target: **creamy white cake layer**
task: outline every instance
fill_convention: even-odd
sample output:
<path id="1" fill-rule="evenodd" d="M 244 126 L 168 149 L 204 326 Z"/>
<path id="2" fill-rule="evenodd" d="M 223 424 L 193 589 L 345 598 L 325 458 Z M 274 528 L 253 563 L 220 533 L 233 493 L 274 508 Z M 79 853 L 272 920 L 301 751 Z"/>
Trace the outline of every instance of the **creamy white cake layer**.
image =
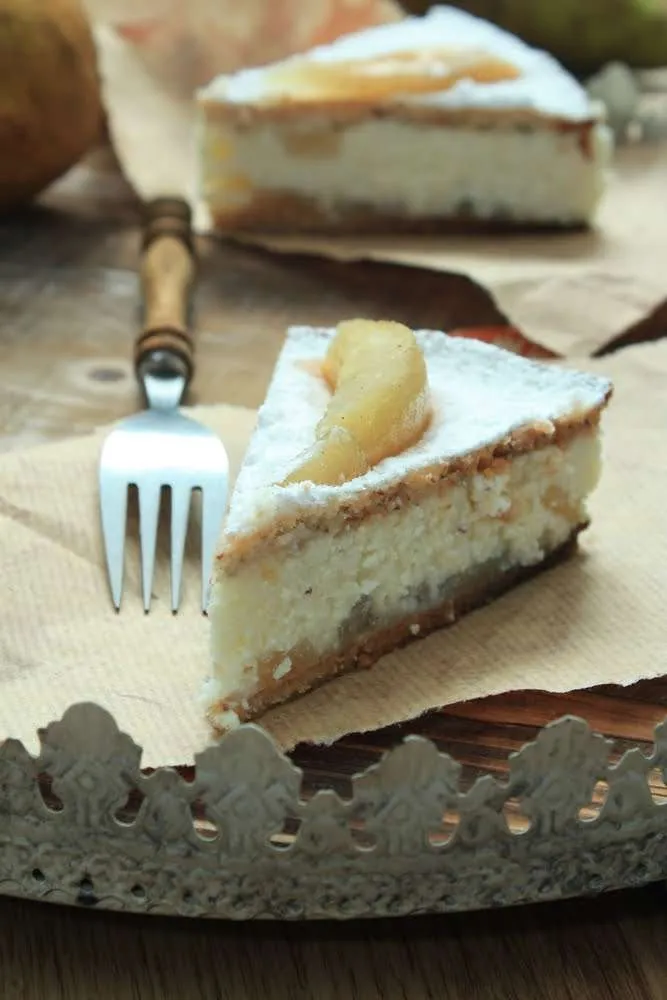
<path id="1" fill-rule="evenodd" d="M 372 208 L 374 212 L 417 220 L 462 216 L 476 219 L 573 225 L 591 220 L 603 191 L 611 152 L 610 132 L 604 124 L 593 125 L 585 152 L 577 132 L 536 127 L 529 131 L 512 126 L 491 129 L 459 128 L 397 120 L 369 118 L 340 128 L 333 144 L 310 142 L 306 156 L 295 141 L 299 134 L 292 122 L 259 122 L 251 129 L 234 130 L 233 126 L 212 122 L 205 137 L 201 179 L 203 199 L 224 219 L 224 212 L 237 210 L 268 191 L 310 199 L 334 222 L 345 212 Z M 318 126 L 309 125 L 301 134 L 317 136 Z M 219 156 L 216 151 L 220 145 L 227 151 Z"/>
<path id="2" fill-rule="evenodd" d="M 600 114 L 600 108 L 592 103 L 583 87 L 550 55 L 532 48 L 513 35 L 484 20 L 454 8 L 444 6 L 433 8 L 425 17 L 413 17 L 346 36 L 329 45 L 316 48 L 295 59 L 323 63 L 367 59 L 403 51 L 422 51 L 432 49 L 476 49 L 509 62 L 522 74 L 516 79 L 490 84 L 464 80 L 445 91 L 396 99 L 409 103 L 426 104 L 446 108 L 528 109 L 542 115 L 574 121 L 584 121 Z M 218 77 L 198 93 L 201 100 L 246 104 L 300 98 L 306 84 L 273 80 L 271 71 L 282 64 L 243 70 L 234 75 Z"/>
<path id="3" fill-rule="evenodd" d="M 257 663 L 276 654 L 286 654 L 273 671 L 276 679 L 290 672 L 292 665 L 288 654 L 296 644 L 319 656 L 338 650 L 344 629 L 362 606 L 374 629 L 440 605 L 461 576 L 488 565 L 497 571 L 534 565 L 567 540 L 575 527 L 587 519 L 585 500 L 597 483 L 600 466 L 599 436 L 597 430 L 584 432 L 562 448 L 552 445 L 518 457 L 495 475 L 476 474 L 404 508 L 373 517 L 335 535 L 315 532 L 296 552 L 271 550 L 238 568 L 230 578 L 220 573 L 214 587 L 211 607 L 213 678 L 205 693 L 210 705 L 221 699 L 236 706 L 256 692 L 258 681 Z M 219 722 L 228 727 L 231 720 L 228 712 Z"/>
<path id="4" fill-rule="evenodd" d="M 326 410 L 331 393 L 317 372 L 336 330 L 294 326 L 288 333 L 232 495 L 222 545 L 271 525 L 276 518 L 302 515 L 305 511 L 321 511 L 325 517 L 369 490 L 386 490 L 400 483 L 409 473 L 447 462 L 502 441 L 508 434 L 524 426 L 539 424 L 549 432 L 556 420 L 601 406 L 611 387 L 607 379 L 527 359 L 478 341 L 448 336 L 438 331 L 417 331 L 415 335 L 425 357 L 433 415 L 428 429 L 416 444 L 400 454 L 383 460 L 362 476 L 336 487 L 299 483 L 284 487 L 276 486 L 295 465 L 300 454 L 313 443 L 316 425 Z"/>

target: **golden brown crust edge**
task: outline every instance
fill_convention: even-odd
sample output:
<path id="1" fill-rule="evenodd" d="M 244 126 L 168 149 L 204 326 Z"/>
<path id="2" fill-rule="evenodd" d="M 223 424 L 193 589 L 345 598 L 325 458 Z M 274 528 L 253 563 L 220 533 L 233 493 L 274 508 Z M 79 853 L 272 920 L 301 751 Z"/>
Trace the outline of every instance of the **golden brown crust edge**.
<path id="1" fill-rule="evenodd" d="M 274 680 L 270 671 L 262 680 L 261 690 L 247 700 L 244 707 L 222 701 L 213 704 L 207 712 L 207 720 L 215 733 L 222 736 L 223 730 L 215 721 L 222 713 L 233 710 L 242 722 L 253 721 L 269 709 L 298 697 L 340 675 L 354 670 L 370 668 L 385 654 L 422 638 L 434 631 L 452 625 L 466 614 L 490 602 L 515 586 L 556 565 L 576 551 L 578 535 L 589 525 L 584 521 L 575 527 L 567 540 L 537 565 L 515 567 L 491 579 L 485 574 L 465 587 L 453 598 L 426 612 L 412 614 L 389 627 L 359 636 L 346 650 L 322 658 L 301 670 L 296 669 L 278 681 Z"/>
<path id="2" fill-rule="evenodd" d="M 462 478 L 483 473 L 491 475 L 502 470 L 508 460 L 553 445 L 564 447 L 581 434 L 594 432 L 598 427 L 601 414 L 613 393 L 611 387 L 599 406 L 585 412 L 546 424 L 534 424 L 518 429 L 496 444 L 470 453 L 459 458 L 411 473 L 398 483 L 384 490 L 368 490 L 330 510 L 316 508 L 301 512 L 297 515 L 279 517 L 254 532 L 224 540 L 216 555 L 215 569 L 231 575 L 244 560 L 252 557 L 258 549 L 268 547 L 281 536 L 302 526 L 310 530 L 335 530 L 335 524 L 357 522 L 376 515 L 380 516 L 400 506 L 421 501 L 425 497 L 457 484 Z"/>
<path id="3" fill-rule="evenodd" d="M 370 205 L 348 205 L 341 203 L 332 213 L 315 198 L 286 191 L 262 189 L 253 191 L 242 204 L 230 204 L 223 209 L 215 204 L 210 206 L 214 230 L 223 233 L 237 234 L 290 235 L 306 234 L 315 235 L 444 235 L 510 235 L 571 232 L 590 228 L 589 221 L 566 223 L 503 219 L 478 219 L 463 213 L 444 216 L 416 217 L 387 212 L 383 208 Z"/>
<path id="4" fill-rule="evenodd" d="M 332 128 L 343 127 L 363 120 L 388 118 L 410 124 L 420 124 L 454 128 L 499 129 L 529 127 L 587 136 L 592 128 L 604 121 L 600 115 L 592 114 L 585 119 L 577 120 L 542 113 L 531 107 L 484 108 L 440 106 L 426 102 L 422 104 L 413 101 L 385 100 L 371 102 L 360 100 L 302 100 L 286 97 L 272 101 L 267 100 L 244 103 L 202 96 L 197 99 L 198 112 L 207 125 L 232 127 L 238 130 L 249 129 L 268 122 L 288 125 L 292 123 L 326 125 Z"/>

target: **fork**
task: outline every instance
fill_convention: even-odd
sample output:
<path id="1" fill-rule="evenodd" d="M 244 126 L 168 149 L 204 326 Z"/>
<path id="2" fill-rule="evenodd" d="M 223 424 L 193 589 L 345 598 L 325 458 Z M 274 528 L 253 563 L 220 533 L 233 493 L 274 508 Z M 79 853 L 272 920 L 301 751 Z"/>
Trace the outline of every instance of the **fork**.
<path id="1" fill-rule="evenodd" d="M 147 204 L 140 267 L 143 314 L 142 328 L 135 342 L 134 367 L 148 409 L 120 421 L 103 442 L 99 470 L 100 512 L 110 590 L 115 608 L 120 609 L 123 586 L 129 486 L 135 486 L 138 492 L 140 552 L 144 612 L 150 611 L 161 500 L 166 488 L 171 493 L 170 563 L 172 612 L 177 612 L 180 603 L 185 545 L 192 492 L 201 490 L 201 606 L 205 612 L 214 550 L 227 502 L 229 467 L 226 451 L 218 436 L 178 410 L 194 371 L 194 349 L 191 302 L 196 266 L 189 205 L 179 198 L 158 198 Z"/>

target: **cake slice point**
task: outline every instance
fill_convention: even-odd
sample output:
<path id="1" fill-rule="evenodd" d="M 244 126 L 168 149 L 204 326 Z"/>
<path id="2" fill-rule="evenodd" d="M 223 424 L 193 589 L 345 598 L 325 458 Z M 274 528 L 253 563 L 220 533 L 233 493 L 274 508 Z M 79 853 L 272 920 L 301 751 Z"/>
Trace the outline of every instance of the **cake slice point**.
<path id="1" fill-rule="evenodd" d="M 418 440 L 399 453 L 380 459 L 360 474 L 340 482 L 291 481 L 290 475 L 316 439 L 317 429 L 330 407 L 332 388 L 322 373 L 336 330 L 293 327 L 288 334 L 235 487 L 215 564 L 211 603 L 212 676 L 206 686 L 206 711 L 215 730 L 226 730 L 345 671 L 372 665 L 388 651 L 445 625 L 570 552 L 588 521 L 586 502 L 600 475 L 600 415 L 612 391 L 606 379 L 524 359 L 486 344 L 431 331 L 415 332 L 428 377 L 430 418 Z"/>

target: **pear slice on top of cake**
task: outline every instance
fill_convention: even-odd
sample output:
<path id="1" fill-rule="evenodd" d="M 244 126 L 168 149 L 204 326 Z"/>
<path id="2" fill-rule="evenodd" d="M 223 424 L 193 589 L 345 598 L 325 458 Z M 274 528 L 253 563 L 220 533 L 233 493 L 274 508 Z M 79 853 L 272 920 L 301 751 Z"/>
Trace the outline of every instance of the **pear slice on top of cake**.
<path id="1" fill-rule="evenodd" d="M 586 502 L 600 475 L 600 416 L 613 390 L 606 379 L 523 358 L 486 344 L 433 331 L 413 332 L 400 324 L 354 320 L 333 329 L 290 328 L 234 490 L 216 560 L 209 613 L 212 632 L 212 675 L 206 686 L 207 713 L 213 728 L 224 731 L 347 670 L 370 666 L 395 647 L 448 624 L 570 552 L 588 521 Z"/>

